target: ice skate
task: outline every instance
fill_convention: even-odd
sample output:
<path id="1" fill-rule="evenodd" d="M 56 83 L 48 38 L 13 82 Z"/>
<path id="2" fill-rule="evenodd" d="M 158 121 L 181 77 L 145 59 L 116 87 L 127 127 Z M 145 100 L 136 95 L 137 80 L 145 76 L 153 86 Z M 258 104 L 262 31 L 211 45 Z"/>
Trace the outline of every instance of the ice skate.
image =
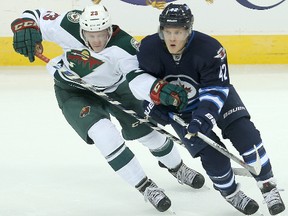
<path id="1" fill-rule="evenodd" d="M 285 210 L 285 206 L 281 198 L 279 191 L 276 186 L 275 180 L 272 178 L 269 179 L 265 181 L 259 181 L 257 184 L 261 191 L 264 198 L 265 203 L 266 203 L 268 208 L 271 215 L 276 215 L 284 211 Z"/>
<path id="2" fill-rule="evenodd" d="M 137 188 L 143 195 L 144 196 L 144 200 L 147 201 L 148 200 L 158 211 L 163 212 L 169 209 L 171 205 L 171 201 L 164 192 L 164 190 L 160 188 L 150 179 L 145 179 L 143 183 Z"/>
<path id="3" fill-rule="evenodd" d="M 203 175 L 192 169 L 188 167 L 182 162 L 181 162 L 179 166 L 178 166 L 174 169 L 169 169 L 169 172 L 177 179 L 180 184 L 185 184 L 195 189 L 199 189 L 200 188 L 204 185 L 205 181 L 205 179 Z M 160 161 L 159 164 L 162 167 L 166 167 Z"/>
<path id="4" fill-rule="evenodd" d="M 259 208 L 259 206 L 256 201 L 255 201 L 244 194 L 244 192 L 240 190 L 240 186 L 238 183 L 236 190 L 231 194 L 224 197 L 228 203 L 229 203 L 242 213 L 246 215 L 250 215 L 255 213 Z"/>

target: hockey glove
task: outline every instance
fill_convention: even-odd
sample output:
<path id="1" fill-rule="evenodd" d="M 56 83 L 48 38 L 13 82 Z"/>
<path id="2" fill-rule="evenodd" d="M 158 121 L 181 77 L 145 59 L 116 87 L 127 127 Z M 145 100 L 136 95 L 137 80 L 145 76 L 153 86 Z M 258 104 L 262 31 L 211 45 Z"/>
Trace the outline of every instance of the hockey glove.
<path id="1" fill-rule="evenodd" d="M 34 20 L 29 18 L 21 18 L 14 20 L 11 24 L 11 28 L 14 34 L 13 39 L 13 46 L 15 51 L 25 56 L 26 57 L 28 57 L 30 62 L 33 62 L 35 59 L 36 44 L 40 44 L 42 41 L 42 36 L 39 28 Z"/>
<path id="2" fill-rule="evenodd" d="M 168 107 L 161 105 L 156 105 L 153 103 L 147 102 L 149 101 L 144 101 L 143 104 L 144 112 L 145 116 L 152 117 L 152 119 L 156 121 L 158 123 L 164 126 L 171 123 L 170 122 L 171 118 L 169 116 L 169 112 Z"/>
<path id="3" fill-rule="evenodd" d="M 176 107 L 179 111 L 183 110 L 186 106 L 188 100 L 187 93 L 184 88 L 181 87 L 173 84 L 168 83 L 168 82 L 163 80 L 157 79 L 153 84 L 151 89 L 150 92 L 150 96 L 153 102 L 157 105 L 161 104 L 167 106 L 172 106 Z"/>
<path id="4" fill-rule="evenodd" d="M 216 123 L 215 117 L 209 112 L 206 110 L 197 110 L 193 113 L 192 118 L 192 119 L 190 123 L 187 128 L 187 130 L 190 136 L 195 136 L 197 133 L 198 132 L 205 134 L 209 133 L 212 129 L 213 127 Z"/>

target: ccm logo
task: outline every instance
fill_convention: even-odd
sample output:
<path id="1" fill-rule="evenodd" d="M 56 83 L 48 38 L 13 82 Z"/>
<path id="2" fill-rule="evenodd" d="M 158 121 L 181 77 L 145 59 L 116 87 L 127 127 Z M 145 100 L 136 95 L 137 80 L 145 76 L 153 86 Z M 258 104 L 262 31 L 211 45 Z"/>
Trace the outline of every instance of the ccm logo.
<path id="1" fill-rule="evenodd" d="M 14 26 L 14 31 L 17 31 L 21 29 L 32 27 L 37 27 L 37 26 L 36 22 L 31 20 L 32 21 L 28 21 L 22 22 Z"/>

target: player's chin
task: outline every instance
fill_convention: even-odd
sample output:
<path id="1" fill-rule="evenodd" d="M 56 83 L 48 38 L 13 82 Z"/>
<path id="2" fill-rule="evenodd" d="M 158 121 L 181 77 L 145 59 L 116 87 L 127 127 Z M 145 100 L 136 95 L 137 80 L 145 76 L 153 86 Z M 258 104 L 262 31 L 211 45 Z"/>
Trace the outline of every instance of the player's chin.
<path id="1" fill-rule="evenodd" d="M 92 46 L 93 51 L 97 53 L 102 51 L 104 48 L 103 46 Z"/>
<path id="2" fill-rule="evenodd" d="M 169 46 L 168 49 L 171 54 L 177 54 L 178 50 L 176 47 L 177 46 Z"/>

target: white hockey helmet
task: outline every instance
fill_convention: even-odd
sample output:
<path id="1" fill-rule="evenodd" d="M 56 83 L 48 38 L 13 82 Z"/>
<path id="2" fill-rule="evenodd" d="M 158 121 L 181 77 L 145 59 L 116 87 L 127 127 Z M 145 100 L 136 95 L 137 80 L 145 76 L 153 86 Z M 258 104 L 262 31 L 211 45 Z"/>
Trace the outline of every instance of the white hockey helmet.
<path id="1" fill-rule="evenodd" d="M 110 15 L 107 9 L 101 4 L 96 4 L 94 5 L 93 5 L 85 7 L 81 15 L 80 16 L 79 23 L 81 28 L 86 31 L 100 31 L 104 30 L 108 28 L 112 25 Z"/>
<path id="2" fill-rule="evenodd" d="M 81 15 L 80 16 L 79 22 L 80 28 L 80 35 L 83 40 L 84 40 L 86 44 L 87 42 L 85 39 L 83 34 L 83 30 L 92 32 L 97 31 L 101 31 L 107 29 L 110 35 L 109 34 L 109 39 L 107 42 L 107 44 L 112 35 L 112 26 L 111 17 L 108 11 L 104 5 L 100 4 L 97 4 L 89 6 L 85 7 Z"/>

